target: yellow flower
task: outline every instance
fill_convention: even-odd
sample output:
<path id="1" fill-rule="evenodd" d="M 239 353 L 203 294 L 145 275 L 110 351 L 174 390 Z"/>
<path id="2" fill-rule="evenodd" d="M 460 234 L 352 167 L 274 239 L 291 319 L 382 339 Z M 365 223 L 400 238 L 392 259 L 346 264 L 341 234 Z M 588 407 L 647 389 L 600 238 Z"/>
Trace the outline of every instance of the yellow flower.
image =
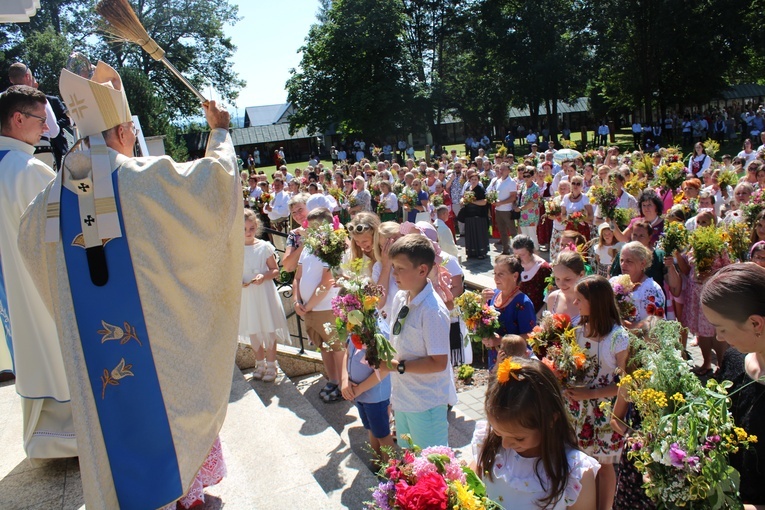
<path id="1" fill-rule="evenodd" d="M 752 443 L 757 443 L 758 441 L 758 437 L 755 435 L 749 435 L 748 437 L 748 441 Z"/>
<path id="2" fill-rule="evenodd" d="M 734 432 L 736 436 L 739 441 L 744 441 L 747 439 L 748 435 L 744 429 L 740 427 L 734 427 Z"/>
<path id="3" fill-rule="evenodd" d="M 503 361 L 497 368 L 497 381 L 504 384 L 508 382 L 510 377 L 511 376 L 518 381 L 519 379 L 518 375 L 514 372 L 516 372 L 522 368 L 521 364 L 514 362 L 508 358 Z"/>
<path id="4" fill-rule="evenodd" d="M 482 506 L 480 499 L 476 497 L 472 490 L 469 489 L 459 481 L 456 481 L 451 484 L 454 490 L 457 501 L 458 504 L 453 507 L 462 510 L 480 510 Z"/>
<path id="5" fill-rule="evenodd" d="M 678 403 L 682 403 L 685 402 L 684 396 L 680 393 L 678 392 L 673 395 L 672 395 L 671 399 Z"/>
<path id="6" fill-rule="evenodd" d="M 379 300 L 379 298 L 375 296 L 365 296 L 363 306 L 365 311 L 369 311 L 374 310 Z"/>

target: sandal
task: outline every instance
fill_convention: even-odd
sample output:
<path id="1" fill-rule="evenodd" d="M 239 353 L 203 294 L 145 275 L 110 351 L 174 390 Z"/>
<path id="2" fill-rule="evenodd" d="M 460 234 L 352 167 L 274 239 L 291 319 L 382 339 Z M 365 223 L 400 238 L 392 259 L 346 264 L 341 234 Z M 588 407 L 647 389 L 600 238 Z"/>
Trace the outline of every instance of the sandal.
<path id="1" fill-rule="evenodd" d="M 703 377 L 709 375 L 713 373 L 713 369 L 711 367 L 703 368 L 699 366 L 700 367 L 694 367 L 691 371 L 691 372 L 699 377 Z"/>
<path id="2" fill-rule="evenodd" d="M 337 384 L 330 382 L 329 382 L 320 390 L 319 394 L 322 399 L 323 399 L 325 395 L 331 392 L 337 388 L 338 386 Z"/>
<path id="3" fill-rule="evenodd" d="M 336 386 L 333 390 L 326 394 L 322 396 L 322 400 L 326 403 L 335 402 L 343 399 L 340 388 Z"/>
<path id="4" fill-rule="evenodd" d="M 267 362 L 266 367 L 265 373 L 262 378 L 262 382 L 273 382 L 276 378 L 276 362 Z"/>
<path id="5" fill-rule="evenodd" d="M 256 367 L 254 372 L 252 374 L 253 379 L 260 380 L 263 378 L 266 371 L 266 365 L 265 360 L 258 360 L 256 363 Z"/>

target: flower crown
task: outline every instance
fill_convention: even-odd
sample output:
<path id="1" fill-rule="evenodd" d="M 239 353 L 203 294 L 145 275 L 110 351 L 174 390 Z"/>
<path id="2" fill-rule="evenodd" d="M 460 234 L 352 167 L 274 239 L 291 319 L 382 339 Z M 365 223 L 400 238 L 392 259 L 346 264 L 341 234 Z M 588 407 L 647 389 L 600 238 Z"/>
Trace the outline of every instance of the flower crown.
<path id="1" fill-rule="evenodd" d="M 511 377 L 518 381 L 524 380 L 524 376 L 518 373 L 523 368 L 520 363 L 513 361 L 509 357 L 500 363 L 497 368 L 497 381 L 502 384 L 507 383 Z"/>

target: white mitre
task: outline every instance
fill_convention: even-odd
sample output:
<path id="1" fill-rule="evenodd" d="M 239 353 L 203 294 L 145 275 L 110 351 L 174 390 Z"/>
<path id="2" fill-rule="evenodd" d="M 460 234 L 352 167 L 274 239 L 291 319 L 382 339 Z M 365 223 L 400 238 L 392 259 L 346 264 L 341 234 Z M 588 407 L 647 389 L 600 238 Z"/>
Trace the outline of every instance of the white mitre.
<path id="1" fill-rule="evenodd" d="M 131 122 L 132 117 L 120 76 L 112 67 L 99 60 L 91 79 L 84 78 L 65 69 L 62 70 L 59 81 L 60 93 L 66 104 L 71 118 L 78 128 L 81 138 L 97 134 L 123 123 Z"/>
<path id="2" fill-rule="evenodd" d="M 60 197 L 63 180 L 73 178 L 84 179 L 83 170 L 93 170 L 89 178 L 94 191 L 86 200 L 86 205 L 80 205 L 81 213 L 92 211 L 97 229 L 87 229 L 93 234 L 85 235 L 86 247 L 99 246 L 102 239 L 122 237 L 115 201 L 111 163 L 102 132 L 124 123 L 131 122 L 132 117 L 120 76 L 111 66 L 99 60 L 91 79 L 85 78 L 63 68 L 59 82 L 60 93 L 66 104 L 71 118 L 78 130 L 81 138 L 88 138 L 90 148 L 80 153 L 68 153 L 64 160 L 62 171 L 57 175 L 47 201 L 48 219 L 46 226 L 46 242 L 59 242 Z M 90 158 L 90 164 L 83 164 L 83 158 Z"/>

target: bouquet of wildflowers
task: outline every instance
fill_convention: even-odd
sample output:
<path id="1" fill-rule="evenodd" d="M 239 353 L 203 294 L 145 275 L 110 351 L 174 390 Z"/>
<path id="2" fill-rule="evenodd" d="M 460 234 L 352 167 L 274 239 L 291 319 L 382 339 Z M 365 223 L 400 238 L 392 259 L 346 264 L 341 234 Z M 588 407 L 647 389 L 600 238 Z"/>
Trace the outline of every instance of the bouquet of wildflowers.
<path id="1" fill-rule="evenodd" d="M 472 191 L 465 191 L 463 195 L 463 201 L 465 205 L 472 203 L 476 200 L 475 193 Z"/>
<path id="2" fill-rule="evenodd" d="M 393 184 L 392 188 L 392 192 L 398 197 L 400 196 L 404 189 L 404 183 L 403 183 L 399 181 Z"/>
<path id="3" fill-rule="evenodd" d="M 718 184 L 721 189 L 724 189 L 728 187 L 734 188 L 738 183 L 739 178 L 736 172 L 732 170 L 724 170 L 720 172 L 718 179 Z"/>
<path id="4" fill-rule="evenodd" d="M 560 202 L 554 198 L 549 199 L 545 200 L 544 204 L 545 210 L 545 214 L 550 218 L 554 219 L 562 214 L 562 208 Z"/>
<path id="5" fill-rule="evenodd" d="M 720 144 L 716 141 L 710 138 L 706 140 L 703 144 L 705 151 L 708 157 L 712 160 L 714 160 L 716 155 L 720 149 Z"/>
<path id="6" fill-rule="evenodd" d="M 372 490 L 374 502 L 366 502 L 368 510 L 423 510 L 427 509 L 474 510 L 501 510 L 501 506 L 486 497 L 486 487 L 476 474 L 462 461 L 458 461 L 453 450 L 445 446 L 438 446 L 421 449 L 410 443 L 409 447 L 397 455 L 392 455 L 387 465 L 380 470 L 378 477 L 383 480 Z"/>
<path id="7" fill-rule="evenodd" d="M 633 170 L 638 174 L 650 180 L 654 178 L 654 170 L 653 161 L 650 155 L 641 152 L 637 152 L 635 160 L 633 164 Z"/>
<path id="8" fill-rule="evenodd" d="M 485 303 L 480 294 L 470 291 L 466 291 L 461 295 L 454 299 L 455 306 L 459 308 L 459 313 L 467 328 L 469 337 L 475 342 L 479 342 L 484 338 L 492 338 L 494 334 L 499 328 L 499 314 L 496 310 Z"/>
<path id="9" fill-rule="evenodd" d="M 621 230 L 627 227 L 632 219 L 635 215 L 634 209 L 630 208 L 616 208 L 613 212 L 613 220 Z"/>
<path id="10" fill-rule="evenodd" d="M 572 213 L 567 216 L 567 220 L 570 225 L 573 225 L 573 230 L 578 230 L 580 226 L 585 223 L 585 216 L 581 211 L 577 211 Z"/>
<path id="11" fill-rule="evenodd" d="M 590 189 L 589 194 L 591 198 L 598 207 L 600 216 L 609 220 L 613 220 L 615 210 L 618 204 L 618 200 L 614 191 L 610 187 L 602 186 L 595 186 Z"/>
<path id="12" fill-rule="evenodd" d="M 347 198 L 347 203 L 349 208 L 353 208 L 358 206 L 358 201 L 356 197 L 355 196 L 351 196 Z"/>
<path id="13" fill-rule="evenodd" d="M 730 263 L 728 255 L 728 237 L 723 230 L 712 225 L 708 227 L 697 228 L 690 235 L 690 245 L 693 252 L 693 256 L 695 263 L 696 275 L 700 277 L 705 277 L 715 270 L 721 268 Z"/>
<path id="14" fill-rule="evenodd" d="M 747 222 L 750 227 L 754 227 L 755 219 L 762 210 L 765 209 L 765 195 L 762 189 L 759 189 L 752 194 L 748 203 L 741 206 L 743 212 Z"/>
<path id="15" fill-rule="evenodd" d="M 593 163 L 594 164 L 597 159 L 598 155 L 599 155 L 597 151 L 593 149 L 590 149 L 585 152 L 583 156 L 584 161 L 589 163 Z"/>
<path id="16" fill-rule="evenodd" d="M 629 375 L 625 375 L 618 384 L 642 417 L 642 425 L 628 441 L 628 457 L 646 480 L 643 486 L 646 493 L 660 508 L 671 509 L 687 508 L 716 510 L 742 507 L 738 494 L 739 473 L 729 464 L 729 455 L 756 442 L 757 438 L 736 425 L 729 411 L 730 402 L 728 391 L 732 384 L 727 381 L 720 383 L 711 378 L 704 387 L 680 355 L 682 351 L 679 341 L 681 325 L 674 321 L 660 321 L 651 331 L 652 342 L 636 341 L 642 345 L 636 355 L 641 368 Z M 602 410 L 607 410 L 610 403 L 603 403 Z"/>
<path id="17" fill-rule="evenodd" d="M 341 189 L 336 187 L 330 187 L 328 191 L 328 192 L 337 202 L 339 204 L 343 203 L 346 199 L 345 195 Z"/>
<path id="18" fill-rule="evenodd" d="M 746 223 L 740 222 L 730 222 L 724 228 L 724 233 L 726 242 L 729 248 L 729 252 L 733 255 L 738 262 L 744 262 L 748 260 L 748 255 L 750 246 L 751 232 Z"/>
<path id="19" fill-rule="evenodd" d="M 660 187 L 671 190 L 674 192 L 680 188 L 687 176 L 685 167 L 681 161 L 674 161 L 676 162 L 662 164 L 656 171 L 653 183 L 655 187 Z"/>
<path id="20" fill-rule="evenodd" d="M 494 190 L 491 190 L 486 192 L 486 199 L 489 204 L 493 204 L 497 202 L 498 200 L 498 192 Z"/>
<path id="21" fill-rule="evenodd" d="M 441 194 L 434 193 L 430 195 L 429 199 L 431 203 L 434 207 L 439 207 L 437 206 L 443 205 L 444 201 L 443 195 Z"/>
<path id="22" fill-rule="evenodd" d="M 637 315 L 637 310 L 630 297 L 630 293 L 634 290 L 635 286 L 628 275 L 623 274 L 616 277 L 612 283 L 612 287 L 614 291 L 617 306 L 619 310 L 620 316 L 623 321 L 634 321 Z"/>
<path id="23" fill-rule="evenodd" d="M 347 234 L 346 229 L 341 226 L 338 217 L 334 216 L 333 223 L 324 223 L 317 227 L 308 228 L 306 234 L 303 238 L 306 248 L 314 255 L 334 269 L 339 267 L 341 263 L 347 247 L 346 243 L 347 239 Z"/>
<path id="24" fill-rule="evenodd" d="M 388 340 L 377 328 L 378 314 L 377 305 L 383 294 L 383 288 L 373 283 L 365 270 L 365 258 L 360 258 L 352 261 L 345 268 L 345 276 L 337 280 L 336 284 L 340 289 L 338 295 L 333 298 L 331 304 L 335 320 L 334 324 L 328 322 L 323 326 L 328 333 L 336 332 L 341 339 L 350 337 L 351 341 L 357 349 L 366 349 L 365 359 L 370 366 L 377 369 L 383 361 L 389 366 L 395 351 Z"/>
<path id="25" fill-rule="evenodd" d="M 491 176 L 483 175 L 481 176 L 480 177 L 480 181 L 484 189 L 487 189 L 490 184 L 491 184 L 492 178 Z"/>
<path id="26" fill-rule="evenodd" d="M 385 213 L 386 205 L 385 201 L 380 201 L 377 205 L 376 209 L 376 213 L 379 215 L 381 215 Z"/>
<path id="27" fill-rule="evenodd" d="M 380 179 L 378 178 L 372 182 L 369 190 L 372 198 L 376 200 L 378 200 L 382 193 L 380 186 Z"/>
<path id="28" fill-rule="evenodd" d="M 689 240 L 689 234 L 682 223 L 672 221 L 674 222 L 665 222 L 664 230 L 659 239 L 659 245 L 666 255 L 667 256 L 672 256 L 678 251 L 683 251 L 687 249 Z"/>
<path id="29" fill-rule="evenodd" d="M 586 385 L 596 365 L 595 356 L 588 357 L 578 343 L 576 336 L 576 328 L 572 325 L 570 317 L 565 314 L 555 314 L 545 313 L 539 325 L 535 326 L 529 336 L 528 341 L 535 353 L 547 367 L 551 369 L 564 387 L 570 387 Z"/>
<path id="30" fill-rule="evenodd" d="M 400 193 L 399 200 L 402 205 L 403 206 L 411 209 L 413 207 L 418 203 L 417 193 L 410 188 Z"/>

